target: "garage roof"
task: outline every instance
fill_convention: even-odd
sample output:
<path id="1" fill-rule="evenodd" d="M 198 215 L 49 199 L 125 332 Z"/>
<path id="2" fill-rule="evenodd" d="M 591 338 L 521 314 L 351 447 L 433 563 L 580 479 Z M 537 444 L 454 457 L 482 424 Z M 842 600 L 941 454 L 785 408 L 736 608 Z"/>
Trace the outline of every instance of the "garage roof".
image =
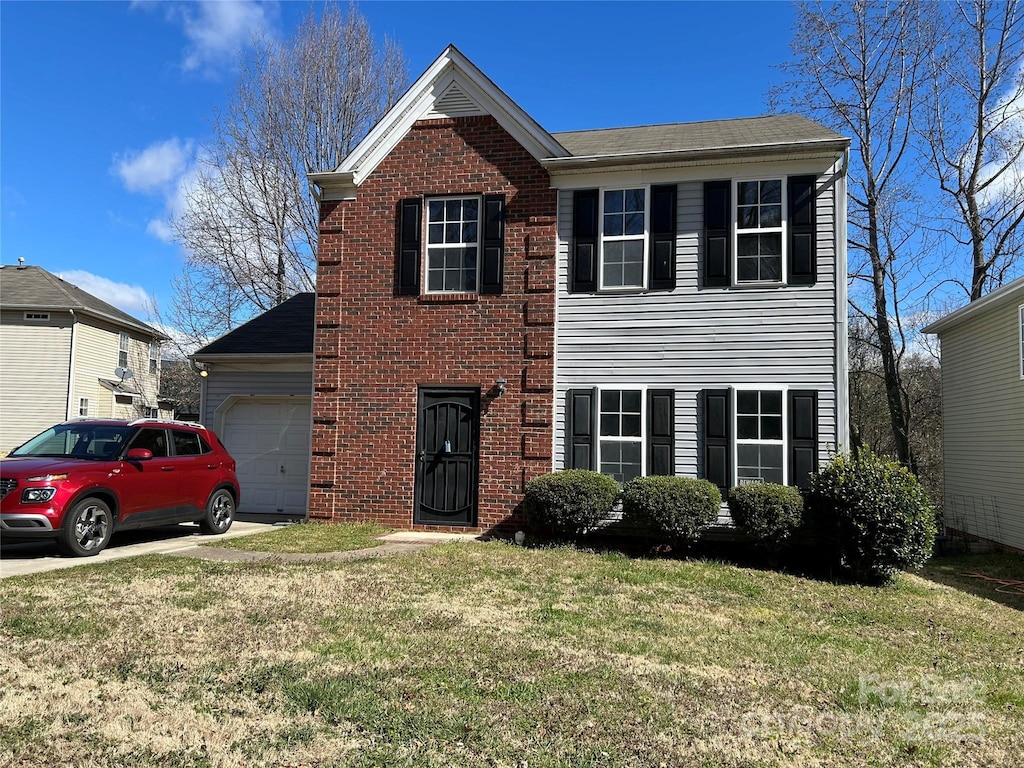
<path id="1" fill-rule="evenodd" d="M 236 354 L 241 355 L 305 354 L 312 355 L 315 306 L 315 293 L 299 293 L 198 350 L 193 356 Z"/>

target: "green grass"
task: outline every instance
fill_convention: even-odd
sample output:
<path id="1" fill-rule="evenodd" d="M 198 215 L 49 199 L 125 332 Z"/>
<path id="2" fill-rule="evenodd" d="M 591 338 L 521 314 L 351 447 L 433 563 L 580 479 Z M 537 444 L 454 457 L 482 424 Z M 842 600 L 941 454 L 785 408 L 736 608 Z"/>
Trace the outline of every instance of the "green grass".
<path id="1" fill-rule="evenodd" d="M 282 553 L 303 553 L 307 554 L 349 551 L 379 546 L 384 543 L 378 537 L 391 531 L 390 529 L 371 523 L 335 524 L 316 522 L 304 522 L 280 527 L 276 530 L 205 544 L 207 546 L 259 552 Z"/>
<path id="2" fill-rule="evenodd" d="M 592 766 L 1015 766 L 1024 747 L 1024 605 L 961 572 L 1024 579 L 1024 559 L 1000 555 L 942 559 L 883 588 L 832 583 L 716 562 L 636 559 L 564 549 L 527 549 L 495 542 L 447 544 L 410 556 L 345 563 L 222 563 L 154 556 L 0 582 L 0 765 L 88 765 L 199 766 Z"/>

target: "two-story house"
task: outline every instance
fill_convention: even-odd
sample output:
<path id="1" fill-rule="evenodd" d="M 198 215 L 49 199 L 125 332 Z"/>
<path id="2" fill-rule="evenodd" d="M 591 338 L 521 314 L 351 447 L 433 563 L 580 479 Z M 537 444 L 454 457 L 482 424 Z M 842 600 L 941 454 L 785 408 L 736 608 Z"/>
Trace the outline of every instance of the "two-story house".
<path id="1" fill-rule="evenodd" d="M 171 404 L 159 400 L 160 344 L 168 338 L 157 330 L 38 266 L 4 265 L 0 269 L 0 451 L 7 452 L 53 424 L 79 416 L 108 418 L 171 417 Z"/>
<path id="2" fill-rule="evenodd" d="M 549 134 L 454 47 L 448 47 L 336 170 L 310 175 L 322 198 L 316 311 L 310 516 L 329 519 L 375 519 L 390 525 L 482 529 L 514 525 L 526 481 L 554 469 L 593 468 L 623 481 L 645 473 L 707 477 L 723 487 L 762 480 L 801 485 L 828 449 L 847 444 L 845 253 L 845 137 L 796 115 Z"/>

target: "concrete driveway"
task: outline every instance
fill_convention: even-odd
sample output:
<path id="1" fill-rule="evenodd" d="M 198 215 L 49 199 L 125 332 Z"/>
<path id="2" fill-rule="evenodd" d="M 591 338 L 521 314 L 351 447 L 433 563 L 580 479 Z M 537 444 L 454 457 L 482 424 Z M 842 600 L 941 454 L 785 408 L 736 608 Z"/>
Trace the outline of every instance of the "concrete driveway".
<path id="1" fill-rule="evenodd" d="M 271 523 L 244 522 L 236 520 L 228 532 L 218 536 L 202 536 L 197 524 L 185 524 L 116 533 L 107 548 L 96 556 L 78 558 L 61 555 L 53 541 L 25 541 L 0 544 L 0 578 L 32 574 L 90 564 L 102 563 L 144 554 L 172 554 L 182 550 L 189 549 L 204 541 L 218 541 L 275 529 Z"/>

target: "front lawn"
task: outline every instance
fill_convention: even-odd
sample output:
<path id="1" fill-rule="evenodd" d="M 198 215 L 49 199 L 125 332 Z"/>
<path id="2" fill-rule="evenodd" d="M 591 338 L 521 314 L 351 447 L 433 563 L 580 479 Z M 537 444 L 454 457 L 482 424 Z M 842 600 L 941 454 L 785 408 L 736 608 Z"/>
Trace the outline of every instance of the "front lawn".
<path id="1" fill-rule="evenodd" d="M 215 547 L 258 552 L 285 553 L 320 553 L 349 551 L 380 546 L 385 542 L 378 537 L 391 530 L 374 523 L 336 524 L 312 521 L 285 525 L 276 530 L 209 543 L 202 545 Z"/>
<path id="2" fill-rule="evenodd" d="M 1024 598 L 988 590 L 991 583 L 956 575 L 991 567 L 996 576 L 1024 578 L 1021 557 L 935 560 L 923 576 L 903 576 L 890 588 L 858 587 L 704 561 L 641 560 L 562 549 L 523 549 L 497 542 L 448 544 L 410 556 L 345 563 L 227 564 L 154 556 L 0 581 L 0 765 L 93 766 L 528 766 L 1018 766 L 1024 745 Z"/>

